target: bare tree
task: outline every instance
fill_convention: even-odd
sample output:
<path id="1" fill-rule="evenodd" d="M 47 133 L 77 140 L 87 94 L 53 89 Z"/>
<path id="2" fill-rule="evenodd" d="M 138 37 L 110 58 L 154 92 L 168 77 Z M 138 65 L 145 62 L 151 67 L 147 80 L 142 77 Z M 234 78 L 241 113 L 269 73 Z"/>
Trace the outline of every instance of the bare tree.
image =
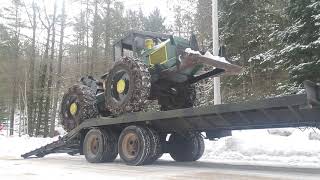
<path id="1" fill-rule="evenodd" d="M 54 113 L 53 116 L 55 116 L 57 107 L 58 98 L 61 86 L 62 76 L 62 66 L 63 52 L 64 34 L 66 18 L 65 11 L 65 0 L 63 0 L 62 3 L 61 23 L 60 36 L 58 60 L 57 75 L 57 79 L 56 86 L 54 94 L 54 100 L 53 109 Z M 52 137 L 54 134 L 54 128 L 55 122 L 52 122 L 50 129 L 50 136 Z"/>
<path id="2" fill-rule="evenodd" d="M 51 90 L 53 83 L 53 65 L 55 50 L 55 38 L 56 34 L 55 29 L 56 20 L 57 6 L 57 0 L 55 0 L 54 8 L 54 12 L 52 18 L 52 25 L 51 23 L 52 28 L 52 32 L 51 49 L 50 59 L 49 66 L 49 73 L 47 89 L 48 96 L 47 96 L 46 113 L 45 118 L 48 119 L 49 117 L 49 111 L 50 105 L 49 101 L 51 94 Z M 56 110 L 57 106 L 57 102 L 55 101 L 52 102 L 53 106 L 52 112 L 50 120 L 50 129 L 49 133 L 51 138 L 54 134 L 55 122 Z M 45 135 L 46 133 L 46 128 L 45 130 Z"/>
<path id="3" fill-rule="evenodd" d="M 25 4 L 24 5 L 24 6 L 26 10 L 32 30 L 32 47 L 29 67 L 28 74 L 29 86 L 27 94 L 28 94 L 28 107 L 27 105 L 28 111 L 27 109 L 28 115 L 28 129 L 29 135 L 33 135 L 34 127 L 34 115 L 33 115 L 35 107 L 34 106 L 34 80 L 35 76 L 34 75 L 35 69 L 36 49 L 36 40 L 37 20 L 37 11 L 35 1 L 33 0 L 32 5 L 33 14 L 32 17 L 31 17 Z"/>

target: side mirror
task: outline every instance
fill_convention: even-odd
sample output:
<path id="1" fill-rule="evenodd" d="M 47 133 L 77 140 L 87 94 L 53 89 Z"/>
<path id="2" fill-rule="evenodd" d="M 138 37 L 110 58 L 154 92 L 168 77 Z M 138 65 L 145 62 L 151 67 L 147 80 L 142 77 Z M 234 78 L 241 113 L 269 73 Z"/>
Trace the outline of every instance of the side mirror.
<path id="1" fill-rule="evenodd" d="M 192 33 L 190 37 L 189 44 L 192 50 L 197 51 L 199 51 L 199 47 L 196 36 Z"/>
<path id="2" fill-rule="evenodd" d="M 175 43 L 174 39 L 172 35 L 170 35 L 170 43 L 173 45 L 175 45 Z"/>

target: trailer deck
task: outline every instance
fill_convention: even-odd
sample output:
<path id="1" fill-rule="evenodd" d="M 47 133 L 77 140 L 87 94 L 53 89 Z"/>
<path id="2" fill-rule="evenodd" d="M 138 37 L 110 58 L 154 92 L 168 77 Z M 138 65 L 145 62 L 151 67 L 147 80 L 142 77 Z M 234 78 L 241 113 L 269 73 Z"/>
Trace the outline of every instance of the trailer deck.
<path id="1" fill-rule="evenodd" d="M 320 92 L 318 85 L 305 83 L 306 94 L 295 95 L 271 98 L 256 101 L 231 104 L 212 105 L 204 107 L 182 109 L 176 110 L 157 112 L 139 112 L 129 113 L 116 117 L 101 117 L 93 119 L 89 119 L 85 121 L 66 135 L 57 141 L 30 152 L 22 155 L 23 159 L 32 156 L 42 157 L 48 154 L 53 153 L 66 152 L 72 154 L 79 152 L 79 142 L 72 140 L 78 136 L 81 131 L 95 127 L 116 126 L 127 126 L 131 124 L 146 124 L 155 128 L 158 132 L 169 133 L 179 131 L 194 131 L 205 132 L 215 134 L 215 132 L 232 130 L 255 129 L 273 128 L 296 127 L 320 127 L 320 106 L 319 102 L 320 98 Z M 214 136 L 208 139 L 214 139 Z"/>

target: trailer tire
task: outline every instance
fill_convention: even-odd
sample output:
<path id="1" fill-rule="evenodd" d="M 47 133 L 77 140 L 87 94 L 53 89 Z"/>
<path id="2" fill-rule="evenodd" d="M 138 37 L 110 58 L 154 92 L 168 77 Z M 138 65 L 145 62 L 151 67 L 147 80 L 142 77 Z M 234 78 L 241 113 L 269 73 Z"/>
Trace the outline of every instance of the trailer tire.
<path id="1" fill-rule="evenodd" d="M 196 161 L 202 157 L 204 150 L 204 142 L 202 137 L 201 134 L 197 133 L 192 133 L 190 132 L 183 135 L 181 135 L 177 133 L 172 134 L 169 139 L 170 151 L 170 156 L 176 161 L 181 162 Z"/>
<path id="2" fill-rule="evenodd" d="M 196 133 L 198 134 L 195 134 L 195 136 L 197 139 L 198 143 L 198 147 L 197 152 L 193 159 L 193 161 L 195 161 L 199 160 L 202 156 L 204 152 L 205 148 L 205 145 L 204 140 L 200 133 Z"/>
<path id="3" fill-rule="evenodd" d="M 116 142 L 114 136 L 111 131 L 102 129 L 95 128 L 97 129 L 92 129 L 86 134 L 83 145 L 83 150 L 85 157 L 88 162 L 92 163 L 113 162 L 116 157 L 115 152 L 116 150 L 115 145 L 116 147 Z"/>
<path id="4" fill-rule="evenodd" d="M 121 132 L 118 143 L 119 154 L 122 160 L 128 165 L 137 166 L 145 164 L 151 153 L 151 139 L 148 131 L 146 127 L 132 125 L 127 127 Z"/>
<path id="5" fill-rule="evenodd" d="M 151 151 L 149 157 L 147 159 L 144 164 L 151 164 L 153 163 L 163 155 L 162 145 L 159 133 L 152 128 L 150 127 L 146 127 L 149 133 L 149 134 L 151 141 Z"/>
<path id="6" fill-rule="evenodd" d="M 105 134 L 106 139 L 105 143 L 106 142 L 105 146 L 106 156 L 104 162 L 113 162 L 116 158 L 118 154 L 118 134 L 109 128 L 105 128 L 107 129 L 103 129 L 104 134 Z"/>

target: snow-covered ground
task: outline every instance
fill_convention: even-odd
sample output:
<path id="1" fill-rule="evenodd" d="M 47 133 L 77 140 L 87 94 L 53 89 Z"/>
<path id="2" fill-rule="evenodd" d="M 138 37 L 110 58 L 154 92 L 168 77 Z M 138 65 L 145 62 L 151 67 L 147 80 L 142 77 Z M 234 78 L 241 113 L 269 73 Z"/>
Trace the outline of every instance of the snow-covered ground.
<path id="1" fill-rule="evenodd" d="M 267 130 L 257 130 L 233 131 L 233 136 L 222 138 L 216 141 L 205 141 L 206 147 L 205 153 L 200 161 L 236 163 L 288 166 L 320 167 L 320 131 L 318 130 L 309 129 L 302 131 L 299 129 L 284 129 L 286 130 L 274 130 L 271 135 Z M 19 159 L 20 155 L 24 153 L 51 142 L 58 139 L 56 138 L 38 138 L 25 136 L 19 137 L 7 137 L 0 134 L 0 159 L 12 158 Z M 171 160 L 170 156 L 166 154 L 161 158 L 167 160 Z M 58 155 L 50 155 L 54 157 Z M 69 155 L 61 155 L 65 157 Z"/>

